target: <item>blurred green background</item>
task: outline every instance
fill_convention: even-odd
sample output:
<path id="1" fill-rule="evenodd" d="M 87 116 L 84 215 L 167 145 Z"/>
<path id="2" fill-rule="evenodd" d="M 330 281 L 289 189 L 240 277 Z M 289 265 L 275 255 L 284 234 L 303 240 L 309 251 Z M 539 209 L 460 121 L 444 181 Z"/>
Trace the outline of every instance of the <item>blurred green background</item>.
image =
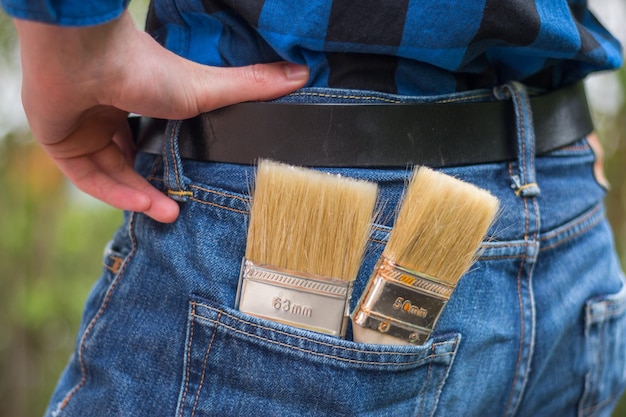
<path id="1" fill-rule="evenodd" d="M 99 203 L 75 190 L 63 177 L 32 140 L 19 101 L 19 62 L 14 31 L 9 19 L 0 12 L 0 417 L 32 417 L 42 415 L 51 392 L 71 352 L 84 301 L 100 270 L 102 249 L 122 219 L 121 213 Z M 623 128 L 626 124 L 626 104 L 623 99 L 626 88 L 626 68 L 617 73 L 594 76 L 588 85 L 595 121 L 606 151 L 606 172 L 613 189 L 606 200 L 608 216 L 615 230 L 615 237 L 622 261 L 626 265 L 626 138 Z M 604 23 L 624 40 L 626 9 L 623 0 L 592 1 Z M 143 22 L 147 0 L 132 0 L 131 9 L 137 23 Z M 626 417 L 626 396 L 613 416 Z"/>

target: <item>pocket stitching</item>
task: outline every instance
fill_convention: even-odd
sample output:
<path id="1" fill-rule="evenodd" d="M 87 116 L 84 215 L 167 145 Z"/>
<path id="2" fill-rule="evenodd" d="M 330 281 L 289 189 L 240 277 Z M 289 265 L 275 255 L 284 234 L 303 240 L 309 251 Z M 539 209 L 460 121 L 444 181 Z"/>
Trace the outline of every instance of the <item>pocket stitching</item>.
<path id="1" fill-rule="evenodd" d="M 197 318 L 223 327 L 229 329 L 229 330 L 246 336 L 255 338 L 266 342 L 293 350 L 312 355 L 344 362 L 357 364 L 383 366 L 398 366 L 398 367 L 418 364 L 426 360 L 441 356 L 449 356 L 450 353 L 426 357 L 419 360 L 399 363 L 391 362 L 380 362 L 356 360 L 314 351 L 291 345 L 281 342 L 273 340 L 241 330 L 235 328 L 226 324 L 216 322 L 215 320 L 197 317 Z M 276 329 L 267 329 L 273 331 Z"/>
<path id="2" fill-rule="evenodd" d="M 384 355 L 389 354 L 403 356 L 415 356 L 420 353 L 409 352 L 389 351 L 374 351 L 366 349 L 360 349 L 340 346 L 314 339 L 304 336 L 286 332 L 282 330 L 266 326 L 248 321 L 232 315 L 225 311 L 197 301 L 192 301 L 192 304 L 203 307 L 232 319 L 241 323 L 255 327 L 264 330 L 273 332 L 305 341 L 332 348 L 357 353 Z M 436 347 L 451 344 L 456 344 L 456 336 L 453 341 L 433 342 L 432 347 L 432 351 Z M 205 317 L 196 313 L 194 307 L 194 317 L 213 323 L 217 320 Z M 228 328 L 232 327 L 220 322 L 219 324 Z M 436 355 L 441 356 L 449 355 L 450 353 Z M 243 334 L 249 334 L 248 332 L 238 331 Z M 257 337 L 253 333 L 249 335 Z M 418 363 L 417 362 L 408 362 L 410 363 Z"/>
<path id="3" fill-rule="evenodd" d="M 234 212 L 241 214 L 249 214 L 249 212 L 247 211 L 236 209 L 231 207 L 227 207 L 219 204 L 203 200 L 194 197 L 190 197 L 190 201 L 191 200 L 200 204 L 202 204 L 211 206 L 216 207 L 220 209 L 224 209 L 229 211 Z"/>
<path id="4" fill-rule="evenodd" d="M 432 366 L 433 362 L 431 361 L 430 360 L 426 378 L 421 390 L 420 395 L 420 409 L 419 409 L 417 417 L 420 417 L 422 414 L 425 401 L 423 400 L 424 394 L 424 392 L 426 388 L 429 384 L 430 379 L 432 370 Z M 434 345 L 432 348 L 431 346 L 431 353 L 433 350 Z"/>
<path id="5" fill-rule="evenodd" d="M 212 408 L 211 401 L 212 395 L 217 395 L 212 391 L 210 380 L 212 373 L 208 368 L 219 364 L 213 357 L 213 347 L 217 348 L 219 341 L 231 331 L 231 336 L 243 335 L 253 344 L 255 339 L 268 343 L 262 348 L 265 350 L 274 346 L 285 346 L 292 352 L 282 360 L 289 360 L 289 356 L 303 352 L 312 358 L 333 359 L 338 361 L 336 366 L 345 367 L 340 363 L 365 364 L 364 372 L 373 372 L 366 366 L 373 364 L 381 371 L 396 372 L 413 372 L 413 364 L 422 365 L 422 374 L 427 383 L 410 397 L 421 402 L 419 406 L 415 403 L 406 410 L 413 416 L 417 410 L 420 416 L 433 416 L 439 400 L 431 397 L 430 390 L 438 399 L 455 357 L 461 336 L 460 334 L 450 334 L 445 341 L 433 341 L 423 350 L 423 354 L 429 356 L 421 357 L 418 361 L 391 363 L 381 357 L 384 362 L 361 360 L 368 358 L 359 357 L 351 358 L 334 356 L 332 350 L 316 350 L 315 346 L 299 345 L 296 339 L 308 340 L 317 344 L 318 340 L 297 335 L 268 326 L 258 325 L 246 319 L 219 307 L 211 307 L 211 301 L 207 300 L 208 305 L 201 302 L 193 294 L 189 304 L 187 353 L 185 359 L 186 367 L 196 369 L 193 373 L 189 372 L 182 385 L 188 387 L 186 397 L 196 390 L 196 398 L 191 410 L 191 397 L 180 400 L 178 415 L 189 415 L 193 417 L 196 411 L 200 413 L 203 403 Z M 379 352 L 347 348 L 356 352 L 383 354 Z M 264 334 L 256 332 L 255 328 L 264 329 L 276 334 Z M 400 356 L 409 353 L 390 350 L 390 354 Z M 293 339 L 275 339 L 281 333 Z M 329 342 L 320 342 L 334 348 L 343 349 Z M 284 355 L 288 354 L 283 349 L 275 351 Z M 444 363 L 437 358 L 452 358 Z M 451 350 L 442 354 L 442 348 Z M 232 339 L 227 343 L 238 343 Z M 425 365 L 424 361 L 428 361 L 427 370 Z M 441 372 L 436 369 L 443 366 Z M 192 333 L 191 326 L 196 327 Z"/>
<path id="6" fill-rule="evenodd" d="M 219 317 L 223 315 L 241 323 L 287 336 L 292 337 L 324 346 L 340 350 L 358 353 L 381 355 L 390 354 L 396 356 L 415 356 L 420 354 L 405 352 L 386 351 L 379 352 L 362 349 L 351 348 L 334 345 L 302 336 L 285 332 L 278 329 L 268 327 L 240 319 L 229 314 L 223 310 L 219 310 L 201 303 L 193 302 L 196 305 L 200 305 L 218 313 L 218 319 L 213 319 L 201 316 L 194 313 L 194 318 L 200 320 L 217 325 L 222 326 L 236 333 L 255 338 L 275 345 L 280 346 L 300 352 L 347 363 L 380 366 L 390 366 L 401 367 L 417 365 L 425 361 L 434 359 L 440 357 L 447 357 L 455 354 L 454 350 L 449 352 L 437 354 L 431 354 L 412 361 L 398 362 L 382 362 L 358 360 L 328 354 L 295 346 L 238 329 L 219 321 Z M 434 342 L 431 347 L 431 351 L 434 351 L 436 346 L 442 346 L 450 344 L 456 345 L 457 336 L 454 340 L 442 342 Z"/>
<path id="7" fill-rule="evenodd" d="M 191 360 L 187 359 L 185 374 L 185 386 L 180 403 L 181 404 L 180 409 L 179 417 L 182 417 L 189 386 L 190 372 Z M 190 324 L 189 333 L 189 340 L 187 344 L 187 348 L 186 352 L 187 358 L 191 358 L 191 348 L 193 344 L 194 333 L 195 325 L 195 320 L 192 319 Z M 190 313 L 191 317 L 195 317 L 195 313 L 196 305 L 192 303 L 192 310 Z"/>
<path id="8" fill-rule="evenodd" d="M 218 323 L 221 317 L 221 311 L 217 316 L 209 344 L 205 353 L 203 364 L 201 377 L 198 389 L 196 393 L 196 396 L 192 410 L 191 417 L 194 417 L 199 401 L 200 395 L 203 385 L 206 373 L 206 368 L 208 361 L 209 355 L 212 348 L 216 333 L 217 333 Z"/>
<path id="9" fill-rule="evenodd" d="M 600 202 L 569 222 L 551 231 L 540 236 L 539 241 L 543 244 L 540 249 L 542 252 L 559 246 L 587 232 L 595 227 L 603 221 L 604 217 L 604 204 Z"/>
<path id="10" fill-rule="evenodd" d="M 602 329 L 610 320 L 619 320 L 626 310 L 626 300 L 624 296 L 626 289 L 623 287 L 620 291 L 614 294 L 610 295 L 608 299 L 604 296 L 591 299 L 587 302 L 585 310 L 585 336 L 588 344 L 592 329 L 594 328 L 598 339 L 595 345 L 603 345 L 602 339 L 605 333 Z M 602 358 L 602 350 L 598 348 L 596 363 L 585 375 L 585 382 L 583 395 L 580 400 L 579 407 L 582 416 L 593 416 L 597 411 L 602 409 L 607 405 L 613 403 L 622 393 L 608 393 L 603 400 L 596 403 L 593 399 L 595 397 L 592 393 L 606 361 Z M 604 307 L 601 312 L 594 312 L 594 307 L 602 305 Z"/>

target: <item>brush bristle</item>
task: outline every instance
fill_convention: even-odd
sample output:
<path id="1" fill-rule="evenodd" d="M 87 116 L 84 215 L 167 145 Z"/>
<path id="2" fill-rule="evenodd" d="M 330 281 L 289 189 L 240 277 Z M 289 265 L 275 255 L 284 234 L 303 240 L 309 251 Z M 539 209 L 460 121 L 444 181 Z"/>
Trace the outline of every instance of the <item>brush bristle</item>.
<path id="1" fill-rule="evenodd" d="M 258 165 L 246 249 L 246 258 L 254 262 L 306 273 L 350 281 L 355 279 L 362 261 L 370 231 L 377 195 L 377 186 L 372 183 L 264 160 Z"/>
<path id="2" fill-rule="evenodd" d="M 411 270 L 434 277 L 454 285 L 475 261 L 476 253 L 498 211 L 499 203 L 498 199 L 482 189 L 449 176 L 421 166 L 415 172 L 406 191 L 403 204 L 399 212 L 384 252 L 383 256 L 395 263 Z"/>

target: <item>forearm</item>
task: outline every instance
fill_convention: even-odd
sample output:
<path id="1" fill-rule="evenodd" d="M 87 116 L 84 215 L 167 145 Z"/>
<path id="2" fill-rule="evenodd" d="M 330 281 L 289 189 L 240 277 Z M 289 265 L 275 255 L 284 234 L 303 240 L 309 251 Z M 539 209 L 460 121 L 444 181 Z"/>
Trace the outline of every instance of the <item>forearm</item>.
<path id="1" fill-rule="evenodd" d="M 128 57 L 135 56 L 131 48 L 143 48 L 154 47 L 153 42 L 147 35 L 136 29 L 129 15 L 125 12 L 121 17 L 100 25 L 76 28 L 64 27 L 16 19 L 15 23 L 20 41 L 23 77 L 22 99 L 33 133 L 44 144 L 53 143 L 66 137 L 74 124 L 74 118 L 84 117 L 83 110 L 100 105 L 114 105 L 112 97 L 127 81 L 129 72 L 132 68 L 132 62 L 128 62 Z"/>
<path id="2" fill-rule="evenodd" d="M 120 17 L 99 25 L 83 27 L 63 27 L 19 19 L 15 22 L 20 40 L 23 75 L 22 101 L 34 136 L 72 182 L 85 192 L 116 207 L 126 210 L 143 212 L 156 220 L 168 222 L 175 220 L 179 210 L 176 203 L 159 192 L 133 170 L 126 151 L 133 144 L 126 120 L 128 112 L 166 119 L 185 119 L 216 108 L 243 101 L 271 99 L 288 93 L 304 85 L 309 75 L 306 67 L 280 63 L 234 68 L 216 68 L 198 64 L 180 57 L 165 49 L 149 36 L 136 28 L 128 12 L 123 12 Z"/>

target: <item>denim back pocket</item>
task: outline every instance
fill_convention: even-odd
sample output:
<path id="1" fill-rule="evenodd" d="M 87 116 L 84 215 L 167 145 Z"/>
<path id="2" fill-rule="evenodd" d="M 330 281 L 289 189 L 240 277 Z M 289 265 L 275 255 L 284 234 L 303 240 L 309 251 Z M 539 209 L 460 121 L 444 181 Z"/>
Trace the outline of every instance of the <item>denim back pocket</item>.
<path id="1" fill-rule="evenodd" d="M 623 385 L 626 380 L 626 281 L 623 280 L 624 284 L 620 292 L 613 295 L 594 298 L 587 303 L 585 313 L 585 330 L 587 361 L 591 364 L 585 379 L 585 389 L 580 405 L 580 415 L 586 417 L 605 415 L 603 413 L 615 406 L 624 387 Z"/>
<path id="2" fill-rule="evenodd" d="M 190 301 L 183 379 L 176 416 L 234 416 L 253 415 L 344 416 L 359 415 L 430 416 L 434 414 L 440 393 L 455 357 L 460 340 L 460 334 L 451 334 L 431 340 L 422 346 L 384 346 L 359 344 L 248 316 L 236 310 L 223 307 L 203 298 L 194 296 Z"/>

